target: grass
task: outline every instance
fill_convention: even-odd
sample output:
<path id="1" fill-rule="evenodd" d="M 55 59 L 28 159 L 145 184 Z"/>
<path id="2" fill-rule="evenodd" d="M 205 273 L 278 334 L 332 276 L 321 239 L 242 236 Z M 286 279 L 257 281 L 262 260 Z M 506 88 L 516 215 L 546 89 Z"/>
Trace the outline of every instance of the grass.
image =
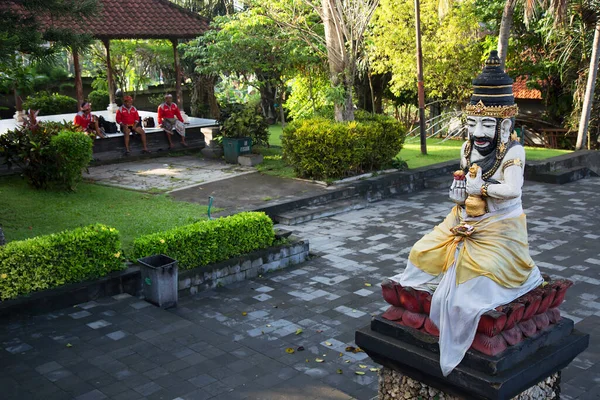
<path id="1" fill-rule="evenodd" d="M 409 169 L 413 169 L 456 159 L 460 158 L 460 151 L 463 141 L 459 140 L 448 140 L 442 143 L 442 139 L 427 139 L 427 155 L 422 155 L 420 149 L 420 143 L 418 139 L 405 142 L 404 147 L 397 156 L 407 162 Z M 571 152 L 567 150 L 548 149 L 544 148 L 525 147 L 526 150 L 527 160 L 541 160 Z"/>
<path id="2" fill-rule="evenodd" d="M 404 147 L 398 155 L 401 159 L 407 162 L 409 169 L 413 169 L 457 159 L 460 157 L 460 151 L 463 141 L 459 140 L 448 140 L 442 143 L 442 139 L 427 139 L 427 155 L 422 155 L 420 149 L 420 143 L 418 139 L 413 140 L 405 142 Z M 256 167 L 261 173 L 288 178 L 295 178 L 294 170 L 282 160 L 281 140 L 282 128 L 280 124 L 274 124 L 269 127 L 270 136 L 269 137 L 270 149 L 261 148 L 259 151 L 264 157 L 264 162 Z M 571 151 L 566 150 L 526 147 L 527 160 L 540 160 L 564 154 Z"/>
<path id="3" fill-rule="evenodd" d="M 8 240 L 20 240 L 96 223 L 102 223 L 118 229 L 121 234 L 122 244 L 125 252 L 131 250 L 134 238 L 141 235 L 164 230 L 206 218 L 207 207 L 190 203 L 176 202 L 165 194 L 155 195 L 81 182 L 76 193 L 65 193 L 49 191 L 40 191 L 32 189 L 20 178 L 12 176 L 0 178 L 0 223 Z"/>

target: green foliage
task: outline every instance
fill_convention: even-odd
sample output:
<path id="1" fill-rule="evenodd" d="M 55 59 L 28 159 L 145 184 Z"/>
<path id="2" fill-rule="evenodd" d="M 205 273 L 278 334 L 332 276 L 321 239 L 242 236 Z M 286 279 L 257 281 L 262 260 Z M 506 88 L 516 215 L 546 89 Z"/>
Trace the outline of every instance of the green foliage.
<path id="1" fill-rule="evenodd" d="M 26 240 L 11 242 L 0 248 L 0 299 L 5 300 L 37 291 L 56 287 L 66 284 L 100 277 L 109 273 L 123 268 L 123 259 L 121 255 L 121 245 L 118 230 L 100 224 L 84 227 L 45 236 L 41 236 Z"/>
<path id="2" fill-rule="evenodd" d="M 284 159 L 288 161 L 300 177 L 322 180 L 326 180 L 346 177 L 380 169 L 389 165 L 393 158 L 400 150 L 404 141 L 406 130 L 394 119 L 383 115 L 371 114 L 358 111 L 356 115 L 356 121 L 348 122 L 334 122 L 330 119 L 316 118 L 295 121 L 284 129 L 282 140 Z"/>
<path id="3" fill-rule="evenodd" d="M 425 91 L 427 96 L 433 98 L 447 98 L 457 101 L 465 100 L 471 93 L 471 80 L 480 70 L 483 50 L 480 44 L 478 20 L 474 4 L 476 0 L 468 0 L 454 3 L 442 20 L 438 13 L 439 0 L 421 0 L 421 21 Z M 373 28 L 370 39 L 374 46 L 370 55 L 375 73 L 393 72 L 390 86 L 393 93 L 398 96 L 404 90 L 414 90 L 416 86 L 416 67 L 414 19 L 414 0 L 382 0 L 372 20 Z"/>
<path id="4" fill-rule="evenodd" d="M 105 110 L 110 101 L 109 94 L 107 90 L 96 89 L 88 94 L 88 99 L 92 106 L 92 110 L 96 111 L 99 110 Z"/>
<path id="5" fill-rule="evenodd" d="M 269 134 L 267 121 L 263 116 L 259 106 L 251 103 L 245 104 L 230 104 L 221 109 L 221 117 L 220 121 L 222 126 L 222 133 L 224 137 L 239 138 L 248 137 L 252 138 L 252 144 L 258 145 L 268 146 Z"/>
<path id="6" fill-rule="evenodd" d="M 65 166 L 70 172 L 73 167 L 69 162 L 65 162 L 64 155 L 59 152 L 71 153 L 64 148 L 65 141 L 78 144 L 77 149 L 84 153 L 73 158 L 89 158 L 89 153 L 83 150 L 90 143 L 79 130 L 70 122 L 63 123 L 51 122 L 41 122 L 36 126 L 26 126 L 7 131 L 4 135 L 0 135 L 0 153 L 4 158 L 6 164 L 19 166 L 23 170 L 23 174 L 29 184 L 36 188 L 47 188 L 55 185 L 59 188 L 64 188 L 64 184 L 71 179 L 66 180 L 60 167 Z M 64 132 L 63 137 L 53 146 L 53 138 L 63 131 L 77 133 L 72 138 Z"/>
<path id="7" fill-rule="evenodd" d="M 40 110 L 39 115 L 52 115 L 70 113 L 76 112 L 78 108 L 76 99 L 56 93 L 51 94 L 51 93 L 45 91 L 41 91 L 27 97 L 26 101 L 23 104 L 24 109 Z"/>
<path id="8" fill-rule="evenodd" d="M 202 221 L 189 225 L 136 238 L 134 242 L 133 257 L 138 258 L 159 254 L 164 254 L 177 260 L 181 269 L 190 269 L 221 261 L 253 251 L 271 246 L 275 238 L 272 220 L 263 213 L 255 212 L 244 212 L 230 216 L 212 220 Z"/>
<path id="9" fill-rule="evenodd" d="M 54 185 L 59 188 L 70 190 L 74 190 L 77 184 L 81 181 L 82 173 L 88 166 L 92 158 L 93 139 L 88 135 L 81 132 L 64 131 L 51 138 L 50 148 L 55 160 L 54 174 L 51 178 Z"/>
<path id="10" fill-rule="evenodd" d="M 330 85 L 328 77 L 324 74 L 313 74 L 311 70 L 304 74 L 298 74 L 287 83 L 291 89 L 291 93 L 284 106 L 289 112 L 289 116 L 293 119 L 310 118 L 319 109 L 329 104 L 327 99 L 327 95 Z"/>

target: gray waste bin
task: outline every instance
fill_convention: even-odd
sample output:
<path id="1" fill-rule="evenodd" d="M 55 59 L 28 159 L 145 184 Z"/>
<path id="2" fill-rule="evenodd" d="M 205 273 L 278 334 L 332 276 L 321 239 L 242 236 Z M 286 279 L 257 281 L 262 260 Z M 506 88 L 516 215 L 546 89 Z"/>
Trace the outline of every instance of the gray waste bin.
<path id="1" fill-rule="evenodd" d="M 178 268 L 176 260 L 164 255 L 154 255 L 138 259 L 138 262 L 141 266 L 141 272 L 143 292 L 146 300 L 164 309 L 176 306 L 178 299 Z"/>

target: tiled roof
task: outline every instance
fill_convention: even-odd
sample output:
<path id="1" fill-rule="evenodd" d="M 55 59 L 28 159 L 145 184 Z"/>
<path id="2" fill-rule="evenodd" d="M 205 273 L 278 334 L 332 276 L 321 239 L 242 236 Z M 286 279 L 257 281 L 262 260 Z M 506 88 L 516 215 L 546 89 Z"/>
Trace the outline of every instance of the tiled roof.
<path id="1" fill-rule="evenodd" d="M 527 78 L 523 76 L 518 76 L 515 80 L 513 84 L 513 93 L 515 99 L 542 99 L 541 92 L 537 89 L 529 89 L 527 86 Z"/>
<path id="2" fill-rule="evenodd" d="M 193 38 L 199 36 L 209 29 L 208 20 L 167 0 L 98 0 L 99 7 L 96 13 L 84 16 L 79 20 L 75 21 L 71 18 L 51 17 L 47 15 L 36 16 L 44 29 L 53 28 L 63 29 L 67 28 L 73 30 L 77 33 L 88 33 L 99 39 L 160 39 Z"/>

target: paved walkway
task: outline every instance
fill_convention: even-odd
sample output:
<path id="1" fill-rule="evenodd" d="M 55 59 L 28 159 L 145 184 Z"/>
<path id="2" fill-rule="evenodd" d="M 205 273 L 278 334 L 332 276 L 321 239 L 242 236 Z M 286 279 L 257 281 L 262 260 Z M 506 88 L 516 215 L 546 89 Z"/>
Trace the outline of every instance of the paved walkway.
<path id="1" fill-rule="evenodd" d="M 362 353 L 346 352 L 346 346 L 353 346 L 354 330 L 369 323 L 369 315 L 386 309 L 378 285 L 383 278 L 401 271 L 412 244 L 442 218 L 451 206 L 443 190 L 430 190 L 376 203 L 372 207 L 293 227 L 298 235 L 309 239 L 313 250 L 318 256 L 300 266 L 182 299 L 177 309 L 165 311 L 126 295 L 107 298 L 34 318 L 4 322 L 0 326 L 0 386 L 3 399 L 228 399 L 370 399 L 376 396 L 377 373 L 370 369 L 377 367 Z M 596 399 L 600 391 L 600 280 L 599 211 L 600 179 L 593 178 L 561 186 L 527 183 L 525 203 L 529 221 L 531 253 L 542 270 L 556 277 L 566 277 L 575 281 L 561 309 L 577 322 L 577 327 L 591 334 L 591 347 L 563 372 L 563 398 Z"/>

